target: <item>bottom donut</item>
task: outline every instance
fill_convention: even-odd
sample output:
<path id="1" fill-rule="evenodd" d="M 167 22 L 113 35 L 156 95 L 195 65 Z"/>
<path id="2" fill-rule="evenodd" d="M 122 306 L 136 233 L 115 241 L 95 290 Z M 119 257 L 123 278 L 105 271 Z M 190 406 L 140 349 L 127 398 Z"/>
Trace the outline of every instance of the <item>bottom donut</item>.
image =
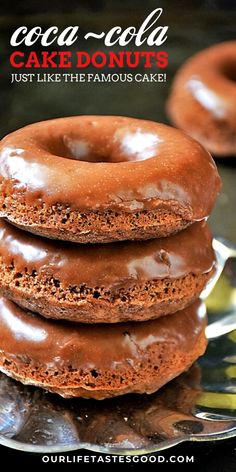
<path id="1" fill-rule="evenodd" d="M 204 304 L 199 301 L 169 317 L 163 317 L 153 321 L 148 321 L 141 323 L 122 323 L 114 325 L 94 325 L 90 326 L 66 322 L 47 320 L 30 312 L 25 311 L 12 302 L 2 297 L 0 301 L 0 370 L 6 374 L 26 384 L 38 386 L 65 397 L 78 397 L 102 399 L 129 393 L 152 393 L 190 367 L 196 359 L 204 353 L 207 343 L 205 335 L 206 315 Z"/>

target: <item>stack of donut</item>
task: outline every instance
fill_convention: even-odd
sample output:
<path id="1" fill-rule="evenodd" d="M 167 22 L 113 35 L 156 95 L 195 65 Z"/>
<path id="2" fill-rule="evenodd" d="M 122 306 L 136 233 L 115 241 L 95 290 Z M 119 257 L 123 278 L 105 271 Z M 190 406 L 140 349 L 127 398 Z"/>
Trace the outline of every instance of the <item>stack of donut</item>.
<path id="1" fill-rule="evenodd" d="M 212 238 L 206 222 L 220 189 L 220 179 L 211 156 L 201 145 L 178 130 L 158 123 L 124 117 L 80 116 L 46 121 L 28 126 L 6 136 L 0 144 L 0 371 L 24 383 L 39 386 L 66 397 L 80 397 L 100 399 L 128 393 L 152 393 L 185 370 L 203 353 L 206 347 L 205 328 L 206 318 L 204 306 L 198 298 L 215 271 L 215 259 L 212 247 Z"/>

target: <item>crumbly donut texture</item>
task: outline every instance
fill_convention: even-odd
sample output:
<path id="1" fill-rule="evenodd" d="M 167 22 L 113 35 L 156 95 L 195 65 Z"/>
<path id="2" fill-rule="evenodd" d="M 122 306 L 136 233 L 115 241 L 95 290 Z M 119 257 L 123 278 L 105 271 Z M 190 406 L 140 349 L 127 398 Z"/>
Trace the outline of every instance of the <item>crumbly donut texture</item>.
<path id="1" fill-rule="evenodd" d="M 7 198 L 3 200 L 0 185 L 0 215 L 13 224 L 20 228 L 37 235 L 42 235 L 51 239 L 55 239 L 81 243 L 107 243 L 115 241 L 136 240 L 144 240 L 165 237 L 176 233 L 186 228 L 192 224 L 191 217 L 191 213 L 186 210 L 178 209 L 178 213 L 174 213 L 174 206 L 170 203 L 170 208 L 167 210 L 137 211 L 132 213 L 108 210 L 103 212 L 97 211 L 82 212 L 58 205 L 48 208 L 41 206 L 28 207 L 16 198 Z"/>

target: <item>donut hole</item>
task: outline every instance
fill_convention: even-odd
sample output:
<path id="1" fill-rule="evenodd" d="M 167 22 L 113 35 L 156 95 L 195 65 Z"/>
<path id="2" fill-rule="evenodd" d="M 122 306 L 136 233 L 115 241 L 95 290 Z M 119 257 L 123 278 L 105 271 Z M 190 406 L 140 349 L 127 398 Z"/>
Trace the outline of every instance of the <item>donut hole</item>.
<path id="1" fill-rule="evenodd" d="M 90 137 L 83 135 L 77 137 L 76 133 L 59 136 L 55 139 L 51 139 L 48 145 L 50 152 L 56 155 L 64 158 L 93 163 L 113 163 L 139 161 L 145 160 L 156 156 L 158 152 L 158 145 L 163 142 L 156 133 L 146 132 L 140 129 L 129 130 L 125 128 L 120 128 L 116 133 L 111 136 L 104 135 L 104 131 L 100 130 L 100 134 L 95 136 L 91 135 Z"/>

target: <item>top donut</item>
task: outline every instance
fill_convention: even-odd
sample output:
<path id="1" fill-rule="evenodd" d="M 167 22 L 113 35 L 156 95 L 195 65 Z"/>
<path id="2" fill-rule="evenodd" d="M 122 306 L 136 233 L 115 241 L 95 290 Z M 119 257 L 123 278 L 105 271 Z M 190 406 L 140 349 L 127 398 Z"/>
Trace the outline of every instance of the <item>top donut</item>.
<path id="1" fill-rule="evenodd" d="M 155 237 L 164 237 L 177 232 L 194 222 L 207 218 L 211 211 L 220 188 L 220 179 L 215 165 L 209 153 L 199 144 L 180 131 L 165 125 L 149 121 L 124 117 L 108 116 L 77 116 L 45 121 L 27 126 L 6 136 L 0 143 L 0 215 L 19 227 L 31 232 L 52 238 L 82 243 L 107 242 L 118 240 L 148 239 Z"/>

